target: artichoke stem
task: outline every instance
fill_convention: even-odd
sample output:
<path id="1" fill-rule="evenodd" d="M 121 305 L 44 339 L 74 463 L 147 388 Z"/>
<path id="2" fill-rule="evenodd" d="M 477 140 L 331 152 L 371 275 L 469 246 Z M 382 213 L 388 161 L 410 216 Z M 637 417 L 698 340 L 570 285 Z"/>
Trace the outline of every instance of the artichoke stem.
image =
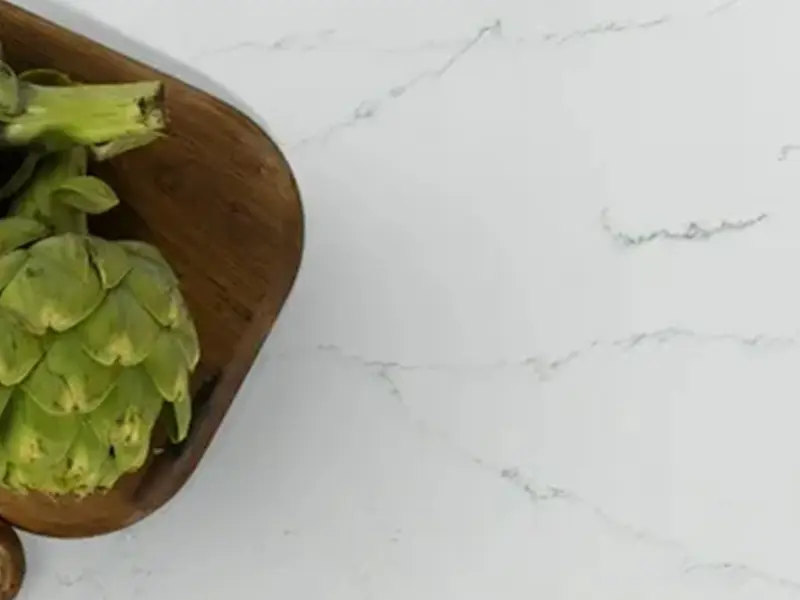
<path id="1" fill-rule="evenodd" d="M 163 129 L 165 125 L 163 105 L 163 84 L 159 82 L 142 82 L 119 84 L 93 84 L 69 86 L 45 86 L 21 82 L 20 91 L 22 105 L 21 112 L 0 125 L 0 144 L 11 146 L 42 144 L 49 150 L 57 150 L 71 145 L 92 146 L 106 143 L 123 138 L 134 138 L 151 135 Z"/>

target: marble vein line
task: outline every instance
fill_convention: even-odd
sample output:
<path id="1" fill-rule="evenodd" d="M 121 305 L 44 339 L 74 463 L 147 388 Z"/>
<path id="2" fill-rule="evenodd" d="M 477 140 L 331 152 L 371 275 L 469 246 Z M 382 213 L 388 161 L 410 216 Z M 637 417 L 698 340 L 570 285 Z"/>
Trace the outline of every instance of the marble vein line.
<path id="1" fill-rule="evenodd" d="M 406 417 L 423 436 L 436 442 L 442 447 L 461 459 L 470 463 L 497 481 L 505 483 L 524 495 L 529 502 L 535 506 L 547 502 L 562 502 L 578 506 L 589 511 L 593 516 L 601 521 L 614 533 L 632 541 L 643 543 L 679 552 L 684 564 L 694 563 L 699 565 L 703 563 L 688 560 L 688 552 L 681 544 L 620 520 L 596 504 L 573 491 L 556 486 L 544 484 L 524 473 L 515 466 L 500 467 L 469 451 L 456 442 L 445 432 L 416 417 L 405 403 L 400 402 Z M 383 371 L 374 372 L 386 385 L 390 396 L 394 398 L 402 398 L 398 384 Z"/>
<path id="2" fill-rule="evenodd" d="M 636 525 L 627 522 L 616 516 L 598 504 L 573 491 L 556 486 L 542 484 L 525 474 L 517 467 L 498 467 L 461 447 L 444 432 L 434 428 L 424 421 L 415 417 L 404 403 L 403 405 L 408 417 L 422 433 L 435 440 L 475 466 L 509 484 L 525 495 L 535 508 L 543 502 L 563 502 L 586 510 L 607 528 L 609 533 L 645 546 L 659 548 L 673 555 L 676 568 L 681 575 L 688 576 L 700 573 L 709 573 L 719 577 L 754 579 L 775 587 L 800 593 L 800 582 L 742 563 L 728 562 L 704 562 L 681 542 L 667 538 Z M 398 384 L 382 369 L 378 375 L 389 385 L 390 395 L 396 398 L 402 398 Z"/>
<path id="3" fill-rule="evenodd" d="M 727 0 L 714 7 L 707 12 L 707 16 L 714 16 L 721 13 L 731 9 L 740 4 L 741 0 Z"/>
<path id="4" fill-rule="evenodd" d="M 640 234 L 631 234 L 618 230 L 611 222 L 608 209 L 603 209 L 600 219 L 602 228 L 614 241 L 625 247 L 639 247 L 658 240 L 679 241 L 706 241 L 719 235 L 748 229 L 766 220 L 768 216 L 765 212 L 753 217 L 739 220 L 730 220 L 724 219 L 714 223 L 704 224 L 694 221 L 688 223 L 680 229 L 672 229 L 662 228 Z"/>
<path id="5" fill-rule="evenodd" d="M 425 81 L 438 79 L 445 75 L 450 69 L 476 47 L 486 37 L 490 35 L 499 34 L 502 26 L 500 21 L 496 20 L 492 23 L 483 27 L 455 52 L 435 68 L 424 71 L 399 84 L 394 86 L 379 96 L 364 100 L 355 107 L 350 116 L 328 127 L 319 133 L 313 134 L 297 142 L 293 147 L 301 147 L 311 142 L 326 140 L 332 135 L 345 128 L 354 126 L 365 120 L 373 118 L 390 102 L 400 98 L 417 86 Z"/>
<path id="6" fill-rule="evenodd" d="M 657 18 L 647 20 L 630 22 L 614 21 L 610 21 L 596 24 L 586 28 L 577 30 L 564 34 L 547 33 L 542 36 L 543 41 L 554 41 L 559 44 L 567 43 L 574 40 L 587 38 L 591 36 L 615 33 L 621 33 L 633 31 L 650 29 L 668 24 L 673 18 L 668 15 L 663 15 Z"/>
<path id="7" fill-rule="evenodd" d="M 646 345 L 664 345 L 680 342 L 692 344 L 719 344 L 739 346 L 750 350 L 781 350 L 797 347 L 797 334 L 787 335 L 776 335 L 764 333 L 746 334 L 731 332 L 704 332 L 675 327 L 667 327 L 662 329 L 634 333 L 614 339 L 596 339 L 556 357 L 532 356 L 516 359 L 474 364 L 439 363 L 426 363 L 414 364 L 366 358 L 347 351 L 339 346 L 331 344 L 320 345 L 310 351 L 336 355 L 342 359 L 357 363 L 363 367 L 381 372 L 385 378 L 396 372 L 430 371 L 435 372 L 462 372 L 513 369 L 531 369 L 539 381 L 547 381 L 571 365 L 597 351 L 606 350 L 630 352 Z M 271 355 L 276 358 L 288 358 L 309 352 L 300 350 Z"/>
<path id="8" fill-rule="evenodd" d="M 452 440 L 449 435 L 413 415 L 406 405 L 402 404 L 408 418 L 420 432 L 491 476 L 496 477 L 526 496 L 527 500 L 535 507 L 543 503 L 560 502 L 584 509 L 607 528 L 609 534 L 652 548 L 658 548 L 669 553 L 673 558 L 675 569 L 681 576 L 690 576 L 703 572 L 712 574 L 717 577 L 755 579 L 772 586 L 800 593 L 800 583 L 746 564 L 730 562 L 704 562 L 682 543 L 662 536 L 639 526 L 629 523 L 613 514 L 598 504 L 573 491 L 550 485 L 544 485 L 524 473 L 517 467 L 499 467 L 463 448 Z M 383 371 L 379 371 L 379 377 L 388 384 L 391 397 L 400 397 L 399 386 Z"/>
<path id="9" fill-rule="evenodd" d="M 328 28 L 304 33 L 296 33 L 283 36 L 272 42 L 264 42 L 252 40 L 246 40 L 227 45 L 221 47 L 205 49 L 192 55 L 189 61 L 193 64 L 211 57 L 217 57 L 245 50 L 280 52 L 296 52 L 303 53 L 325 48 L 326 45 L 334 43 L 335 29 Z"/>
<path id="10" fill-rule="evenodd" d="M 710 573 L 738 578 L 753 579 L 784 589 L 797 593 L 800 597 L 800 582 L 780 576 L 775 575 L 756 568 L 741 564 L 728 562 L 722 562 L 720 563 L 700 563 L 689 566 L 684 569 L 684 575 L 691 575 L 701 573 Z"/>
<path id="11" fill-rule="evenodd" d="M 534 508 L 544 502 L 561 502 L 585 509 L 608 529 L 609 533 L 633 542 L 669 551 L 675 555 L 677 564 L 686 565 L 694 563 L 690 557 L 690 553 L 679 542 L 667 539 L 621 520 L 615 517 L 595 503 L 570 490 L 550 485 L 542 485 L 515 467 L 498 468 L 481 458 L 471 454 L 457 445 L 445 433 L 429 429 L 431 433 L 441 442 L 476 466 L 500 479 L 525 495 Z M 417 421 L 420 426 L 430 428 L 426 423 Z"/>
<path id="12" fill-rule="evenodd" d="M 513 485 L 520 491 L 524 492 L 530 501 L 536 503 L 544 501 L 568 497 L 572 495 L 564 489 L 552 486 L 539 486 L 523 475 L 517 467 L 506 467 L 499 471 L 500 477 Z M 481 459 L 472 457 L 473 462 L 479 466 L 488 467 Z"/>
<path id="13" fill-rule="evenodd" d="M 380 366 L 376 372 L 377 376 L 386 384 L 393 399 L 395 399 L 398 403 L 402 404 L 404 403 L 401 390 L 397 384 L 392 378 L 388 368 L 384 366 Z"/>
<path id="14" fill-rule="evenodd" d="M 514 466 L 497 466 L 464 448 L 444 432 L 415 416 L 403 399 L 400 387 L 392 376 L 392 369 L 404 369 L 429 368 L 405 366 L 398 363 L 370 360 L 346 353 L 337 346 L 320 346 L 317 350 L 357 364 L 384 383 L 389 395 L 403 411 L 405 416 L 421 435 L 436 442 L 443 448 L 478 468 L 487 475 L 512 487 L 525 496 L 534 508 L 546 503 L 557 502 L 566 503 L 585 510 L 606 527 L 610 535 L 614 535 L 649 548 L 657 548 L 670 554 L 676 571 L 682 576 L 687 577 L 706 572 L 716 577 L 753 579 L 778 588 L 800 593 L 800 582 L 742 563 L 704 561 L 682 543 L 627 522 L 593 501 L 574 491 L 558 486 L 542 484 Z M 726 341 L 753 347 L 769 344 L 793 344 L 795 339 L 762 335 L 748 337 L 734 334 L 717 334 L 703 335 L 684 330 L 670 329 L 652 334 L 636 334 L 610 342 L 613 347 L 631 348 L 653 339 L 664 341 L 684 336 L 690 339 L 708 341 Z M 285 359 L 294 358 L 293 352 L 274 356 Z M 599 346 L 599 342 L 589 346 Z"/>
<path id="15" fill-rule="evenodd" d="M 245 50 L 292 53 L 305 53 L 315 51 L 349 51 L 396 54 L 457 50 L 470 42 L 474 37 L 458 37 L 439 39 L 430 39 L 405 45 L 382 46 L 373 44 L 366 40 L 345 37 L 337 29 L 325 28 L 318 30 L 287 34 L 271 42 L 266 41 L 246 40 L 214 48 L 208 48 L 194 54 L 189 59 L 192 63 L 209 58 Z M 743 0 L 726 0 L 702 12 L 680 18 L 668 14 L 635 20 L 620 18 L 609 18 L 565 31 L 552 30 L 517 36 L 496 35 L 496 39 L 518 45 L 528 45 L 557 44 L 605 35 L 647 30 L 701 16 L 712 17 L 736 7 Z"/>

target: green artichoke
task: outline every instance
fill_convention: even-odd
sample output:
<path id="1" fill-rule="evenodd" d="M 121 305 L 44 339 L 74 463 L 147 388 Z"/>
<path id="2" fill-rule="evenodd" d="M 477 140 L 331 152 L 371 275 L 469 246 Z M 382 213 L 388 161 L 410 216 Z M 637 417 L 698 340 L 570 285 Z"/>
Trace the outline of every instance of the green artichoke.
<path id="1" fill-rule="evenodd" d="M 15 197 L 8 216 L 0 221 L 0 486 L 20 493 L 32 490 L 53 495 L 72 494 L 83 495 L 111 488 L 122 475 L 141 469 L 151 452 L 151 440 L 155 425 L 163 416 L 174 443 L 186 438 L 192 414 L 189 380 L 200 359 L 197 333 L 172 269 L 155 247 L 139 241 L 110 241 L 88 234 L 87 214 L 102 213 L 119 203 L 112 189 L 98 178 L 87 175 L 87 150 L 82 145 L 42 156 L 21 193 Z"/>

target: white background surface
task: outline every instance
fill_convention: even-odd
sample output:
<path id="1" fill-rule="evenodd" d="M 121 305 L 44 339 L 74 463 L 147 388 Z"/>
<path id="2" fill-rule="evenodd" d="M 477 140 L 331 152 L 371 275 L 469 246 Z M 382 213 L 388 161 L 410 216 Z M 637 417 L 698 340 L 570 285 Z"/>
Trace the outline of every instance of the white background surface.
<path id="1" fill-rule="evenodd" d="M 350 600 L 781 600 L 800 597 L 800 348 L 800 152 L 791 151 L 800 141 L 800 4 L 795 0 L 231 0 L 223 2 L 70 0 L 69 4 L 202 71 L 246 99 L 269 124 L 297 172 L 307 212 L 307 244 L 303 267 L 291 300 L 197 475 L 167 508 L 125 533 L 85 542 L 59 542 L 25 537 L 31 569 L 23 599 L 93 600 L 247 598 Z"/>

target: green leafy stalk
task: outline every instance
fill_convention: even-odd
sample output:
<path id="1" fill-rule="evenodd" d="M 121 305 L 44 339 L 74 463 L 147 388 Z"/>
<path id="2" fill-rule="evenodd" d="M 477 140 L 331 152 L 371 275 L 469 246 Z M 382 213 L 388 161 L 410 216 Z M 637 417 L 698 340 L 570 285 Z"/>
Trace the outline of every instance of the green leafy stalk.
<path id="1" fill-rule="evenodd" d="M 161 82 L 148 82 L 59 86 L 37 85 L 24 80 L 17 80 L 19 101 L 14 112 L 6 112 L 0 130 L 0 143 L 9 146 L 40 145 L 49 150 L 59 150 L 73 145 L 88 146 L 104 146 L 119 140 L 153 139 L 154 133 L 161 131 L 165 125 L 163 106 L 163 86 Z M 7 100 L 13 93 L 13 86 L 8 85 L 3 91 L 0 110 L 13 103 Z M 123 148 L 128 149 L 134 144 L 128 143 Z"/>

